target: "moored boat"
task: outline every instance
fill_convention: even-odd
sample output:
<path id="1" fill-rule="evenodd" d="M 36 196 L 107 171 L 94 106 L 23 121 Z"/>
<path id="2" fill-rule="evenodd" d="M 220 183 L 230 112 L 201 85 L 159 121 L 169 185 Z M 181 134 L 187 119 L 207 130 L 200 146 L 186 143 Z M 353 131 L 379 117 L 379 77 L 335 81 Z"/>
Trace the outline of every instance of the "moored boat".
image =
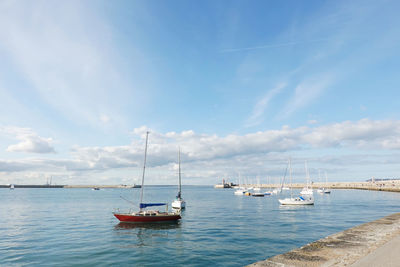
<path id="1" fill-rule="evenodd" d="M 314 205 L 314 200 L 312 196 L 307 197 L 301 196 L 295 198 L 291 197 L 292 198 L 279 199 L 280 204 L 283 205 Z"/>
<path id="2" fill-rule="evenodd" d="M 186 205 L 186 203 L 182 197 L 181 192 L 181 169 L 180 152 L 180 148 L 179 151 L 178 155 L 179 167 L 179 188 L 178 193 L 175 200 L 171 203 L 172 208 L 177 209 L 184 209 Z"/>
<path id="3" fill-rule="evenodd" d="M 306 185 L 302 190 L 300 193 L 302 195 L 313 195 L 313 190 L 311 186 L 310 178 L 307 166 L 307 160 L 305 163 L 306 182 Z"/>
<path id="4" fill-rule="evenodd" d="M 312 194 L 310 195 L 301 196 L 297 197 L 294 198 L 292 195 L 292 177 L 291 162 L 289 159 L 289 164 L 290 184 L 290 194 L 291 194 L 290 198 L 280 199 L 279 200 L 280 204 L 283 205 L 313 205 L 314 203 L 314 199 Z"/>
<path id="5" fill-rule="evenodd" d="M 146 134 L 146 140 L 144 161 L 143 170 L 141 190 L 140 198 L 139 211 L 137 212 L 129 213 L 113 212 L 114 216 L 121 222 L 136 223 L 149 223 L 158 222 L 177 221 L 181 219 L 180 212 L 168 212 L 168 205 L 165 203 L 143 203 L 143 193 L 144 185 L 145 169 L 147 154 L 148 137 L 149 131 Z M 163 206 L 166 205 L 166 212 L 150 210 L 144 210 L 148 207 L 159 206 Z"/>
<path id="6" fill-rule="evenodd" d="M 243 195 L 248 191 L 242 188 L 240 188 L 238 189 L 233 193 L 236 195 Z"/>
<path id="7" fill-rule="evenodd" d="M 158 222 L 175 221 L 181 219 L 180 213 L 174 212 L 169 212 L 167 207 L 165 213 L 157 210 L 142 210 L 138 212 L 132 213 L 126 213 L 114 212 L 115 217 L 122 222 L 135 223 L 137 222 L 140 223 Z M 159 206 L 168 205 L 165 203 L 151 203 L 147 204 L 142 202 L 141 209 L 148 207 L 148 205 L 155 206 Z"/>

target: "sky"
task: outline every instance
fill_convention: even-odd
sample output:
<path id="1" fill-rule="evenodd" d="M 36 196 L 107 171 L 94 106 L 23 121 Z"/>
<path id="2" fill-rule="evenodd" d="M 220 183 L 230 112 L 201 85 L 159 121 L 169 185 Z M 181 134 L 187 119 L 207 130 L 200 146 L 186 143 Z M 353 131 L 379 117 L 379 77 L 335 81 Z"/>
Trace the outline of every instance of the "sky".
<path id="1" fill-rule="evenodd" d="M 150 131 L 146 184 L 177 184 L 178 151 L 180 147 L 183 184 L 206 185 L 219 183 L 223 178 L 232 182 L 276 182 L 283 176 L 291 158 L 294 182 L 305 182 L 305 161 L 312 181 L 323 181 L 326 173 L 329 181 L 362 181 L 372 178 L 400 178 L 400 16 L 400 2 L 395 0 L 371 1 L 366 0 L 346 1 L 234 1 L 217 0 L 191 1 L 182 0 L 114 1 L 22 1 L 0 0 L 0 184 L 45 184 L 51 177 L 53 184 L 140 184 L 146 131 Z"/>

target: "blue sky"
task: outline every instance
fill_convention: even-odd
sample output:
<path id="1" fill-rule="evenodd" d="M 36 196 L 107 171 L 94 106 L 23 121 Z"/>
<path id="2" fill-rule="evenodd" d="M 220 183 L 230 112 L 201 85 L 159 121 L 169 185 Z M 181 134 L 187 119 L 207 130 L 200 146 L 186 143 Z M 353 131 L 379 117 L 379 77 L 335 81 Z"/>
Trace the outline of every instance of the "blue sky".
<path id="1" fill-rule="evenodd" d="M 145 131 L 150 129 L 149 184 L 173 184 L 176 179 L 176 156 L 179 145 L 182 149 L 182 160 L 187 184 L 214 184 L 223 176 L 235 181 L 239 175 L 251 180 L 282 176 L 289 156 L 293 159 L 295 179 L 304 180 L 304 163 L 307 159 L 312 178 L 316 180 L 318 170 L 327 171 L 330 181 L 365 180 L 371 177 L 399 177 L 400 126 L 398 101 L 400 94 L 400 22 L 398 1 L 111 1 L 0 1 L 0 183 L 44 183 L 51 175 L 55 182 L 66 184 L 108 184 L 131 183 L 140 176 Z"/>

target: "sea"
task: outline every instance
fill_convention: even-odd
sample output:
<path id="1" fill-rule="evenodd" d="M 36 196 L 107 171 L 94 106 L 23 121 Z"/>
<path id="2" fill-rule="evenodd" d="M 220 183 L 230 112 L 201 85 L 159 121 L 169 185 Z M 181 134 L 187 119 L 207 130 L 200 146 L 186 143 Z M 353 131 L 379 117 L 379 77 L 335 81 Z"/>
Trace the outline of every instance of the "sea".
<path id="1" fill-rule="evenodd" d="M 36 188 L 0 189 L 0 266 L 244 266 L 290 250 L 351 227 L 400 211 L 400 193 L 354 190 L 332 190 L 331 194 L 322 195 L 315 193 L 315 206 L 280 206 L 278 200 L 291 194 L 285 190 L 283 195 L 259 197 L 240 196 L 234 195 L 234 189 L 215 189 L 211 186 L 183 186 L 182 194 L 187 203 L 187 208 L 182 213 L 182 220 L 177 223 L 162 223 L 146 225 L 122 224 L 111 213 L 117 210 L 137 210 L 141 189 L 104 189 L 96 191 L 86 188 Z M 146 186 L 144 192 L 144 202 L 172 202 L 177 192 L 176 186 Z M 300 190 L 294 190 L 292 194 L 297 195 Z"/>

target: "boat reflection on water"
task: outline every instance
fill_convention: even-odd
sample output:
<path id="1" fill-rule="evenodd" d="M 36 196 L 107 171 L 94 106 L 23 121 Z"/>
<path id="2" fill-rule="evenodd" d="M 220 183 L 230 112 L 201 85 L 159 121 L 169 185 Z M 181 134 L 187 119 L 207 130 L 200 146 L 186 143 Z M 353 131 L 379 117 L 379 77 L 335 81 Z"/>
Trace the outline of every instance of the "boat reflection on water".
<path id="1" fill-rule="evenodd" d="M 139 247 L 149 247 L 154 245 L 155 243 L 162 242 L 162 240 L 170 239 L 174 240 L 175 245 L 179 245 L 179 247 L 183 247 L 182 242 L 183 241 L 181 224 L 179 222 L 145 223 L 131 223 L 121 222 L 114 226 L 114 233 L 118 238 L 118 245 L 130 249 L 135 249 Z"/>
<path id="2" fill-rule="evenodd" d="M 311 209 L 315 206 L 313 205 L 279 205 L 279 210 L 292 210 L 307 209 Z"/>
<path id="3" fill-rule="evenodd" d="M 146 223 L 131 223 L 121 222 L 114 226 L 115 230 L 133 229 L 142 228 L 148 229 L 159 230 L 176 229 L 181 227 L 181 223 L 180 222 L 172 221 L 168 221 L 164 222 Z"/>

